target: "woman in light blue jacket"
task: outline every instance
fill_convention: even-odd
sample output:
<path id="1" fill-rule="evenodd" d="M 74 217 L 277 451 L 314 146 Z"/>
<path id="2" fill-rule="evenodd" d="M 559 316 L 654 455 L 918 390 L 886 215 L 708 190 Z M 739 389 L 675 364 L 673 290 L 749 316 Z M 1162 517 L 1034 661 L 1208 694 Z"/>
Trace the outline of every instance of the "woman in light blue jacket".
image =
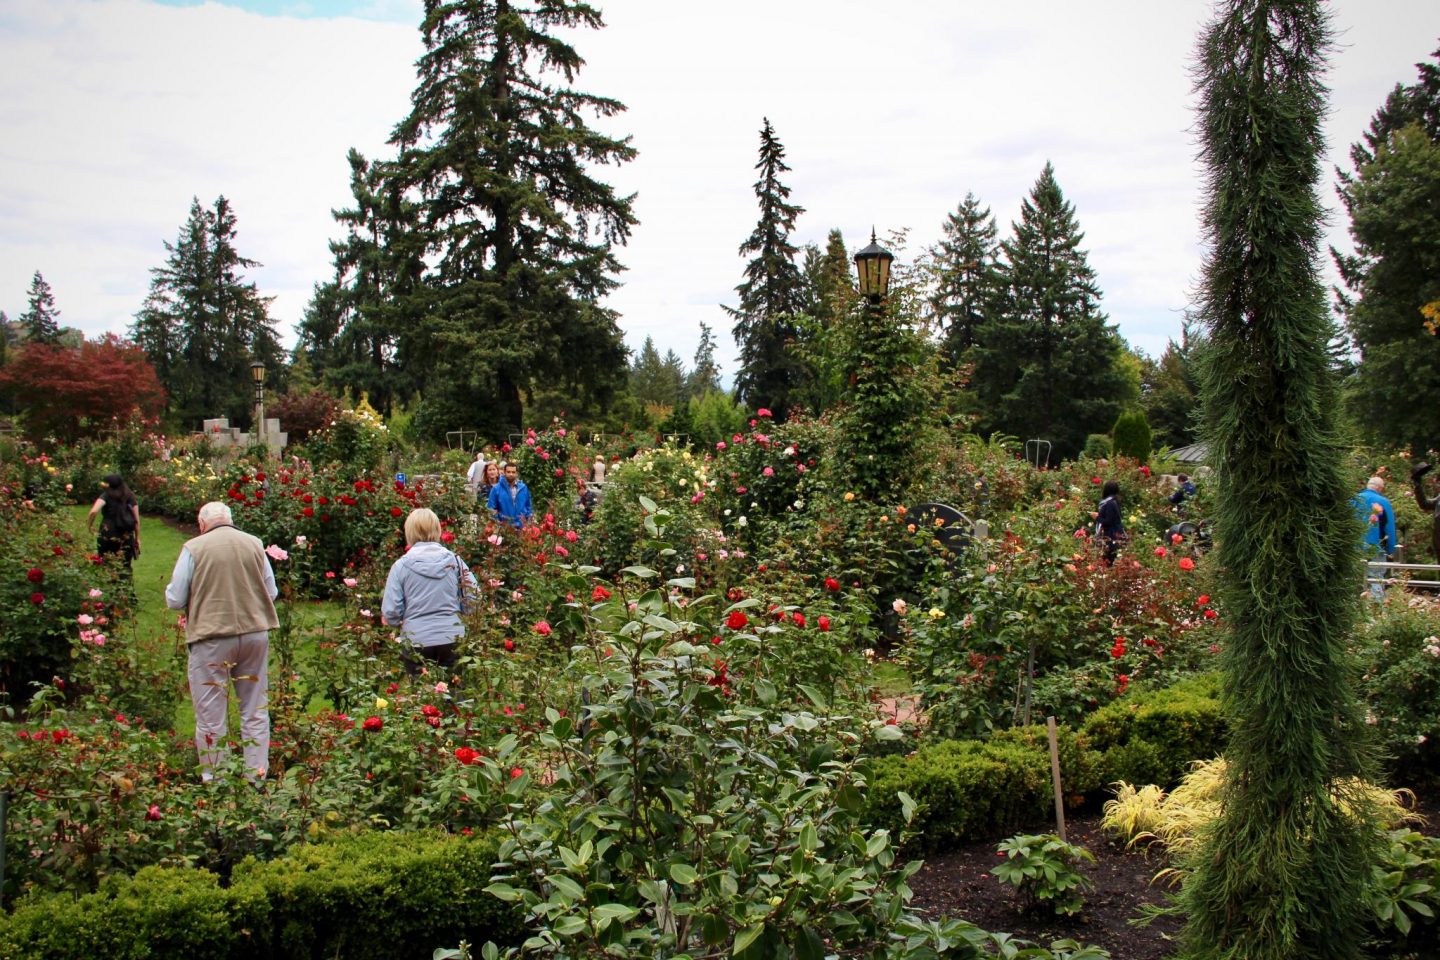
<path id="1" fill-rule="evenodd" d="M 436 513 L 426 508 L 417 508 L 408 515 L 404 527 L 408 550 L 390 568 L 382 602 L 382 616 L 385 623 L 399 627 L 409 652 L 419 656 L 406 656 L 407 671 L 414 677 L 423 666 L 422 658 L 448 669 L 454 666 L 456 658 L 455 642 L 466 632 L 460 616 L 469 612 L 479 589 L 476 579 L 466 564 L 440 543 L 441 526 Z"/>

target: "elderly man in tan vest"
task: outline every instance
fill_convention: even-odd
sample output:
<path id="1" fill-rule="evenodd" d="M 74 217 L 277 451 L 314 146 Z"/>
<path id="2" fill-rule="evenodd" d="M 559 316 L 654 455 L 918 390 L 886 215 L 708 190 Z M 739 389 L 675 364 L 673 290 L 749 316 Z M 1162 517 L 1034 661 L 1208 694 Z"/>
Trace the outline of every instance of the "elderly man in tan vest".
<path id="1" fill-rule="evenodd" d="M 238 698 L 246 776 L 253 779 L 267 775 L 270 728 L 267 700 L 268 631 L 279 626 L 273 602 L 277 592 L 272 569 L 261 540 L 234 527 L 229 506 L 212 501 L 201 506 L 197 519 L 201 534 L 184 544 L 165 594 L 168 607 L 184 611 L 189 656 L 188 675 L 196 723 L 195 738 L 203 780 L 209 781 L 222 755 L 222 743 L 226 734 L 229 692 L 232 681 Z"/>

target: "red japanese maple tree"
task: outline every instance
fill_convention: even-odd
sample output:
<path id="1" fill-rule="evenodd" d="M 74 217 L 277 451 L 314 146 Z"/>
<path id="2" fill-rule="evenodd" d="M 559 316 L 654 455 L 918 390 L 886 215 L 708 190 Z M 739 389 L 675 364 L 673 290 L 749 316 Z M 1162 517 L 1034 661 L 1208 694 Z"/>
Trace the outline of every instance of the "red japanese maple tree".
<path id="1" fill-rule="evenodd" d="M 110 333 L 100 340 L 84 342 L 79 348 L 39 343 L 25 344 L 0 370 L 0 393 L 8 397 L 23 416 L 26 433 L 33 438 L 53 436 L 64 441 L 96 433 L 116 416 L 122 420 L 137 412 L 144 416 L 157 416 L 165 410 L 166 396 L 155 371 L 142 350 Z"/>

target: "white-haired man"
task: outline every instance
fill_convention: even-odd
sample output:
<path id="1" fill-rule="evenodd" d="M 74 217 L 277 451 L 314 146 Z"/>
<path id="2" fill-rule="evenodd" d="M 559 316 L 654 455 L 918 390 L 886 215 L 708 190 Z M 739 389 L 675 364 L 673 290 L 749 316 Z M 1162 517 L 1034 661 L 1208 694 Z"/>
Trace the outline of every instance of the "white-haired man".
<path id="1" fill-rule="evenodd" d="M 1361 523 L 1366 524 L 1361 546 L 1367 558 L 1367 578 L 1372 598 L 1378 600 L 1384 596 L 1387 568 L 1376 565 L 1392 560 L 1398 545 L 1393 506 L 1383 494 L 1385 487 L 1385 480 L 1377 475 L 1368 479 L 1366 488 L 1355 495 L 1351 502 Z"/>
<path id="2" fill-rule="evenodd" d="M 239 705 L 246 775 L 252 779 L 267 775 L 270 728 L 267 700 L 268 631 L 279 626 L 273 602 L 277 594 L 273 571 L 261 540 L 234 527 L 230 507 L 217 501 L 203 504 L 197 517 L 201 534 L 184 544 L 165 592 L 168 607 L 184 611 L 188 650 L 188 675 L 195 717 L 195 739 L 203 779 L 209 781 L 220 758 L 226 730 L 230 687 L 233 682 Z"/>

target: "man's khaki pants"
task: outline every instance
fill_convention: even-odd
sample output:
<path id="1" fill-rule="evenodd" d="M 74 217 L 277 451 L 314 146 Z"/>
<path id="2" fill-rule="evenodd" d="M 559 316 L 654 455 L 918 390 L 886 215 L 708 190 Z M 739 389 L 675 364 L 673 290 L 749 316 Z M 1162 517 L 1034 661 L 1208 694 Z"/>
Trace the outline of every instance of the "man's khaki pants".
<path id="1" fill-rule="evenodd" d="M 195 739 L 203 780 L 212 780 L 214 768 L 224 753 L 230 687 L 233 682 L 238 700 L 246 775 L 251 778 L 265 776 L 268 771 L 270 728 L 267 699 L 268 632 L 263 631 L 235 636 L 206 639 L 189 644 L 188 676 L 195 717 Z"/>

